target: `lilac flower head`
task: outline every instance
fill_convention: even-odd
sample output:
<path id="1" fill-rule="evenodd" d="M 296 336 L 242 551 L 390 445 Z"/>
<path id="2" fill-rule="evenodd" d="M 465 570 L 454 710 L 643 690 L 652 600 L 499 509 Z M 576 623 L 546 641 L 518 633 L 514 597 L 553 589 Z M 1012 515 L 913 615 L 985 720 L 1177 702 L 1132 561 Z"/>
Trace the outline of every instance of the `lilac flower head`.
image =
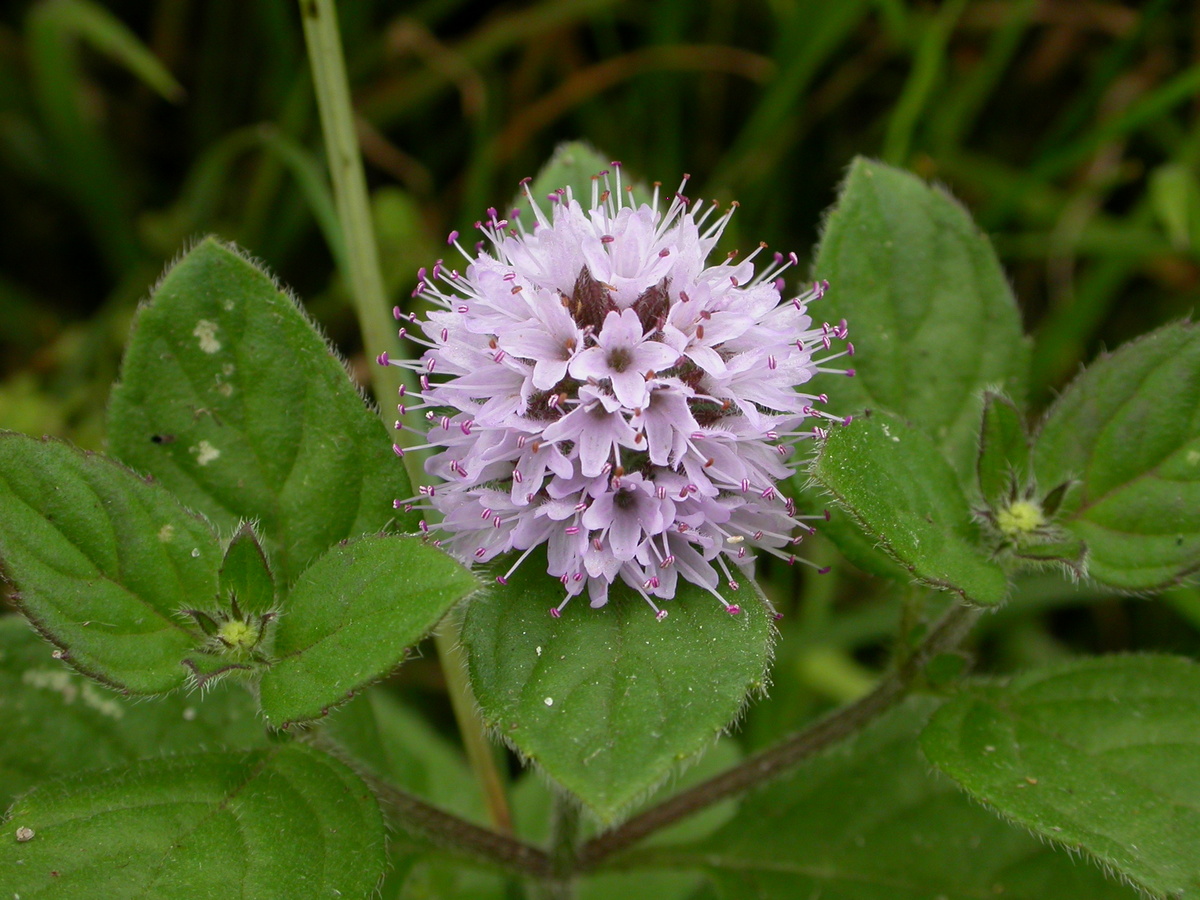
<path id="1" fill-rule="evenodd" d="M 721 582 L 738 589 L 729 564 L 749 572 L 756 549 L 793 561 L 785 548 L 810 529 L 774 485 L 795 472 L 791 456 L 795 442 L 823 434 L 822 420 L 841 420 L 814 408 L 827 400 L 801 388 L 834 358 L 854 349 L 831 353 L 832 342 L 846 338 L 846 325 L 814 325 L 807 308 L 826 288 L 822 283 L 793 299 L 781 299 L 782 273 L 798 260 L 779 254 L 757 275 L 753 262 L 765 244 L 740 261 L 735 253 L 710 266 L 706 261 L 732 214 L 685 198 L 686 177 L 663 211 L 657 186 L 649 203 L 636 204 L 617 166 L 595 179 L 587 209 L 567 190 L 555 194 L 551 218 L 538 206 L 524 183 L 537 222 L 529 229 L 490 210 L 488 221 L 475 224 L 485 238 L 472 254 L 450 237 L 467 262 L 462 272 L 439 262 L 421 273 L 415 293 L 438 306 L 423 322 L 410 314 L 399 334 L 427 348 L 419 361 L 407 363 L 381 356 L 380 362 L 412 367 L 419 375 L 420 391 L 402 391 L 399 411 L 422 410 L 428 426 L 424 448 L 437 450 L 425 466 L 441 482 L 395 504 L 439 512 L 440 544 L 467 561 L 486 562 L 511 551 L 522 551 L 502 582 L 540 545 L 546 545 L 549 573 L 563 585 L 564 598 L 553 614 L 586 589 L 592 607 L 605 605 L 611 584 L 619 579 L 643 597 L 661 619 L 681 577 L 713 593 L 731 613 L 739 610 L 721 595 Z"/>

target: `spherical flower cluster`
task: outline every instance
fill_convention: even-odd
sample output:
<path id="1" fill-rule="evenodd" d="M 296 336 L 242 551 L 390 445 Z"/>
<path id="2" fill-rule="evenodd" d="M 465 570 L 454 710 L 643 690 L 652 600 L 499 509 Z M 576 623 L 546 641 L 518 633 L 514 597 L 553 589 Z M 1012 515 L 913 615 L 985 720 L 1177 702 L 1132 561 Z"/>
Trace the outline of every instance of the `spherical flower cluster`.
<path id="1" fill-rule="evenodd" d="M 651 202 L 638 205 L 615 169 L 594 179 L 591 206 L 585 209 L 567 189 L 552 196 L 552 218 L 547 218 L 524 185 L 537 221 L 531 231 L 490 211 L 475 253 L 464 251 L 455 232 L 449 238 L 468 261 L 464 272 L 439 263 L 421 272 L 415 293 L 438 306 L 424 321 L 397 311 L 401 335 L 427 348 L 419 361 L 407 363 L 381 356 L 380 363 L 412 366 L 419 375 L 420 391 L 403 390 L 399 411 L 422 410 L 428 426 L 425 448 L 438 450 L 425 465 L 441 482 L 395 504 L 440 512 L 441 545 L 462 558 L 483 563 L 510 551 L 521 551 L 502 584 L 536 547 L 546 545 L 549 574 L 561 581 L 565 597 L 552 616 L 586 588 L 592 607 L 602 606 L 618 578 L 642 596 L 661 619 L 681 577 L 713 593 L 733 614 L 740 610 L 720 595 L 721 577 L 738 589 L 729 564 L 748 570 L 758 549 L 792 560 L 784 549 L 809 529 L 775 485 L 795 471 L 790 459 L 794 442 L 823 434 L 821 422 L 835 418 L 813 407 L 827 399 L 797 390 L 832 359 L 831 343 L 846 339 L 846 325 L 814 325 L 807 308 L 825 285 L 781 303 L 782 272 L 797 261 L 781 255 L 756 276 L 753 261 L 765 244 L 740 262 L 734 252 L 714 266 L 705 263 L 734 210 L 719 214 L 683 196 L 686 177 L 663 213 L 657 186 Z"/>

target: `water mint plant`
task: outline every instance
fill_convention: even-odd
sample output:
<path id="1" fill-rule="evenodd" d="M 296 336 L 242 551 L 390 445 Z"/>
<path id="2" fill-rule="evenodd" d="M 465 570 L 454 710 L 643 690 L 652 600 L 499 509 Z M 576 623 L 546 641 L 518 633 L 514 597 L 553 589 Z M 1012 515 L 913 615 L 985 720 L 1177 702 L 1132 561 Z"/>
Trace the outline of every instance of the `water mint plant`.
<path id="1" fill-rule="evenodd" d="M 434 512 L 443 545 L 467 562 L 487 562 L 514 549 L 522 553 L 496 580 L 503 585 L 535 548 L 546 545 L 549 574 L 561 582 L 566 597 L 550 611 L 557 618 L 570 599 L 586 590 L 592 607 L 605 606 L 611 584 L 620 580 L 645 600 L 661 621 L 680 577 L 705 589 L 735 615 L 741 610 L 720 592 L 721 576 L 733 591 L 739 586 L 731 565 L 751 579 L 756 548 L 794 562 L 789 550 L 803 524 L 793 501 L 777 485 L 795 473 L 794 443 L 822 435 L 833 414 L 817 409 L 829 398 L 805 391 L 806 384 L 841 354 L 848 327 L 813 322 L 808 307 L 827 287 L 822 283 L 784 302 L 784 273 L 796 264 L 797 256 L 779 254 L 757 273 L 753 262 L 764 248 L 707 265 L 732 214 L 686 197 L 687 177 L 665 201 L 658 187 L 640 204 L 616 164 L 594 177 L 587 209 L 567 186 L 551 196 L 551 217 L 523 185 L 535 221 L 527 231 L 515 209 L 511 221 L 490 208 L 486 221 L 476 223 L 483 249 L 473 256 L 450 234 L 466 265 L 463 271 L 443 261 L 420 271 L 414 295 L 439 307 L 422 320 L 397 308 L 401 336 L 428 350 L 411 363 L 381 355 L 379 363 L 406 366 L 418 375 L 420 390 L 403 390 L 398 413 L 423 412 L 429 443 L 408 449 L 438 449 L 425 468 L 437 480 L 395 506 Z"/>
<path id="2" fill-rule="evenodd" d="M 108 406 L 103 451 L 16 430 L 0 431 L 0 567 L 15 613 L 0 616 L 0 896 L 56 898 L 530 898 L 922 900 L 927 897 L 1098 900 L 1189 897 L 1200 891 L 1196 765 L 1200 733 L 1196 574 L 1200 569 L 1200 327 L 1173 321 L 1102 353 L 1048 399 L 1030 387 L 1056 331 L 1028 337 L 1007 273 L 966 205 L 908 169 L 862 156 L 848 163 L 810 259 L 767 251 L 771 220 L 749 201 L 736 216 L 720 173 L 704 172 L 705 193 L 652 186 L 582 143 L 564 144 L 510 205 L 451 235 L 445 260 L 415 238 L 389 240 L 387 191 L 367 192 L 358 142 L 379 154 L 378 135 L 355 128 L 333 0 L 299 2 L 333 190 L 305 148 L 274 140 L 302 176 L 341 279 L 313 310 L 353 308 L 363 340 L 349 361 L 248 249 L 217 235 L 188 240 L 164 273 L 136 274 L 143 290 Z M 1049 608 L 1059 616 L 1177 613 L 1156 652 L 1089 655 L 1043 625 Z M 31 30 L 43 55 L 65 20 L 155 77 L 154 59 L 91 3 L 38 3 Z M 902 163 L 930 71 L 886 131 L 885 156 Z M 797 6 L 797 34 L 854 4 Z M 811 186 L 792 172 L 775 189 L 787 200 Z M 1187 242 L 1187 208 L 1172 208 L 1172 240 Z M 770 136 L 751 118 L 752 150 L 770 155 Z M 963 4 L 935 13 L 942 42 Z M 1159 189 L 1188 180 L 1176 169 Z"/>

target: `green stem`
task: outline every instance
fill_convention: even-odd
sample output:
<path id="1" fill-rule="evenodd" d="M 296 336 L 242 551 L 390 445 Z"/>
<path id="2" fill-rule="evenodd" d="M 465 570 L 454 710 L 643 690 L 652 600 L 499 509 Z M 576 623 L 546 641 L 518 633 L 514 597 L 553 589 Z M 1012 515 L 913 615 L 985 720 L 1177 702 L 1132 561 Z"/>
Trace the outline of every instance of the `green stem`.
<path id="1" fill-rule="evenodd" d="M 549 858 L 552 874 L 541 886 L 541 896 L 546 900 L 570 900 L 574 895 L 573 877 L 576 870 L 578 844 L 580 828 L 580 807 L 572 797 L 564 794 L 556 794 L 552 814 Z"/>
<path id="2" fill-rule="evenodd" d="M 393 346 L 394 335 L 387 297 L 380 270 L 370 205 L 355 126 L 334 0 L 300 0 L 300 9 L 333 187 L 348 268 L 350 292 L 369 359 L 373 359 Z M 511 831 L 511 818 L 499 774 L 469 692 L 455 627 L 451 633 L 437 636 L 437 644 L 453 706 L 472 767 L 482 787 L 492 823 L 501 832 Z M 373 367 L 372 384 L 379 402 L 394 396 L 400 381 L 396 367 Z"/>
<path id="3" fill-rule="evenodd" d="M 555 871 L 551 858 L 545 851 L 519 840 L 479 826 L 433 805 L 370 772 L 360 771 L 381 801 L 393 824 L 415 838 L 427 841 L 441 848 L 515 874 L 543 879 L 552 879 Z M 340 747 L 321 733 L 312 738 L 312 743 L 339 758 L 345 757 Z"/>
<path id="4" fill-rule="evenodd" d="M 370 357 L 376 357 L 394 344 L 394 335 L 388 312 L 389 308 L 379 266 L 370 206 L 354 122 L 334 0 L 300 0 L 303 24 L 338 215 L 342 228 L 342 238 L 349 263 L 350 295 L 362 328 L 365 349 Z"/>
<path id="5" fill-rule="evenodd" d="M 454 714 L 459 727 L 468 761 L 480 784 L 491 823 L 502 834 L 511 834 L 513 830 L 511 816 L 504 784 L 497 767 L 493 748 L 487 739 L 483 724 L 476 711 L 476 705 L 467 675 L 467 663 L 459 641 L 461 619 L 452 613 L 434 635 L 435 645 L 441 661 Z"/>

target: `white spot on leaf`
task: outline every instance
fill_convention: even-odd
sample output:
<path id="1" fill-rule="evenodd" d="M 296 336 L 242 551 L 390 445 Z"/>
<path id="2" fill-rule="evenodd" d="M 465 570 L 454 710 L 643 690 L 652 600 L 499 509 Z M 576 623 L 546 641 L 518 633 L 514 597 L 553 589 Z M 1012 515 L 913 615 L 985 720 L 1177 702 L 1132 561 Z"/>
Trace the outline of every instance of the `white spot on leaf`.
<path id="1" fill-rule="evenodd" d="M 167 544 L 173 540 L 175 529 L 173 524 L 167 523 L 160 529 L 157 536 L 159 541 Z"/>
<path id="2" fill-rule="evenodd" d="M 217 459 L 220 455 L 221 451 L 215 447 L 207 440 L 202 440 L 195 446 L 189 448 L 189 452 L 196 456 L 199 465 L 204 466 Z"/>
<path id="3" fill-rule="evenodd" d="M 545 705 L 549 706 L 548 707 L 553 705 L 553 698 L 547 696 L 544 700 Z"/>
<path id="4" fill-rule="evenodd" d="M 217 324 L 208 320 L 200 320 L 197 324 L 192 333 L 198 339 L 200 348 L 204 353 L 213 354 L 220 350 L 222 345 L 216 337 Z"/>

